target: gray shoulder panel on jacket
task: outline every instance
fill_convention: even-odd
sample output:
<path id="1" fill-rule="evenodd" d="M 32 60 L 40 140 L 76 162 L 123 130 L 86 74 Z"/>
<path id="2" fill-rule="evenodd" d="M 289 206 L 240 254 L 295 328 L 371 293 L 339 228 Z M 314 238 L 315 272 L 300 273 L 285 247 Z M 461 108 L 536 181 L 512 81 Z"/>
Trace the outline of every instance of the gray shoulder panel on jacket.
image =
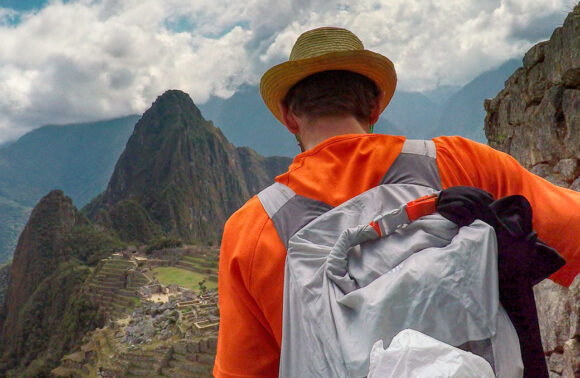
<path id="1" fill-rule="evenodd" d="M 293 235 L 303 227 L 321 215 L 332 209 L 332 206 L 320 201 L 308 198 L 300 195 L 296 195 L 285 203 L 271 219 L 274 223 L 280 237 L 285 246 L 288 247 L 288 242 Z"/>
<path id="2" fill-rule="evenodd" d="M 333 207 L 323 202 L 298 195 L 290 188 L 278 182 L 259 192 L 258 197 L 262 205 L 273 222 L 280 238 L 286 247 L 290 238 L 300 229 L 314 219 L 323 214 Z"/>
<path id="3" fill-rule="evenodd" d="M 289 200 L 295 196 L 294 191 L 285 185 L 279 183 L 275 183 L 264 189 L 257 195 L 262 205 L 270 218 Z"/>
<path id="4" fill-rule="evenodd" d="M 442 186 L 436 161 L 436 150 L 434 142 L 430 140 L 406 140 L 401 152 L 383 178 L 380 184 L 414 184 L 433 188 L 438 190 L 442 190 Z"/>

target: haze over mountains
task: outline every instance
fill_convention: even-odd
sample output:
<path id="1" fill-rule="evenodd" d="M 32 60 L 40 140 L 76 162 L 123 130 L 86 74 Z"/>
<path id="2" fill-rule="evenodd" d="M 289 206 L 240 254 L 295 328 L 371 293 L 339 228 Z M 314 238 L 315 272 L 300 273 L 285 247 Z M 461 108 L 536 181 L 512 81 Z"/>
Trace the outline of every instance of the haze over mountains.
<path id="1" fill-rule="evenodd" d="M 77 206 L 83 206 L 103 190 L 109 179 L 115 163 L 124 147 L 139 117 L 135 115 L 111 120 L 90 123 L 60 126 L 45 126 L 24 135 L 18 141 L 0 148 L 0 265 L 9 260 L 16 246 L 16 241 L 26 222 L 33 206 L 47 193 L 55 188 L 65 190 Z"/>
<path id="2" fill-rule="evenodd" d="M 16 241 L 34 205 L 44 195 L 51 190 L 60 189 L 70 196 L 76 206 L 82 207 L 104 189 L 136 123 L 142 116 L 135 115 L 126 117 L 98 122 L 61 126 L 44 126 L 25 135 L 15 142 L 8 145 L 0 146 L 0 264 L 9 260 L 16 245 Z M 428 138 L 438 135 L 458 134 L 483 142 L 484 99 L 495 96 L 503 86 L 506 79 L 521 63 L 516 60 L 511 60 L 494 70 L 482 74 L 462 88 L 444 87 L 424 93 L 397 91 L 375 128 L 375 132 L 403 135 L 412 138 Z M 247 146 L 264 156 L 295 156 L 299 151 L 295 139 L 268 111 L 263 104 L 257 87 L 245 86 L 229 99 L 213 98 L 199 107 L 204 118 L 212 121 L 230 142 L 237 146 Z M 253 155 L 247 149 L 248 159 Z"/>

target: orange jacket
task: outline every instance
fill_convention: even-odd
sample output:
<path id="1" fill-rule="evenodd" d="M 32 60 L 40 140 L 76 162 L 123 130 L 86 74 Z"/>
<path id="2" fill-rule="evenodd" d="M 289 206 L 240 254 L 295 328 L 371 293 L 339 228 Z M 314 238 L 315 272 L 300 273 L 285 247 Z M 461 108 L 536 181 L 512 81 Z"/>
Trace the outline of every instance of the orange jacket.
<path id="1" fill-rule="evenodd" d="M 271 221 L 257 198 L 253 197 L 226 222 L 220 253 L 219 283 L 220 327 L 214 373 L 216 377 L 251 377 L 278 376 L 278 370 L 282 330 L 282 299 L 286 251 Z M 488 191 L 497 198 L 514 194 L 524 195 L 532 205 L 534 216 L 534 227 L 540 238 L 558 250 L 567 261 L 566 265 L 550 278 L 568 287 L 580 269 L 580 193 L 557 187 L 524 169 L 512 158 L 487 146 L 458 137 L 440 137 L 434 139 L 437 152 L 437 162 L 443 188 L 459 185 L 475 186 Z M 362 134 L 358 135 L 344 135 L 330 138 L 313 149 L 298 155 L 287 172 L 277 177 L 277 181 L 289 186 L 296 194 L 322 201 L 334 207 L 377 185 L 402 149 L 405 138 L 385 135 Z"/>

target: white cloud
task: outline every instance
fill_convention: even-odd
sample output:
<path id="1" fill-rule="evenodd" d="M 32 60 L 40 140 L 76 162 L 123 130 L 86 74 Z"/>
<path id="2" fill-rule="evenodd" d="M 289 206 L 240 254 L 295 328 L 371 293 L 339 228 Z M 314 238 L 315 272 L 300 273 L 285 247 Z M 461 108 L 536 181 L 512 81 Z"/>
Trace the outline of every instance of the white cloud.
<path id="1" fill-rule="evenodd" d="M 313 15 L 303 22 L 294 22 L 282 30 L 269 48 L 261 57 L 262 61 L 282 60 L 288 53 L 296 37 L 303 31 L 315 26 L 330 25 L 343 26 L 355 32 L 368 48 L 384 54 L 395 63 L 399 79 L 399 88 L 406 90 L 427 90 L 439 85 L 451 85 L 464 84 L 482 72 L 494 68 L 510 58 L 519 58 L 537 41 L 548 38 L 554 28 L 561 24 L 575 3 L 565 0 L 547 2 L 543 0 L 433 0 L 428 2 L 401 0 L 362 0 L 342 3 L 334 12 Z M 536 32 L 543 27 L 544 33 Z"/>
<path id="2" fill-rule="evenodd" d="M 33 14 L 27 15 L 19 25 L 0 27 L 0 40 L 5 41 L 0 48 L 0 105 L 4 121 L 0 126 L 0 142 L 9 139 L 27 129 L 49 123 L 61 123 L 91 120 L 143 112 L 156 97 L 168 89 L 177 88 L 187 91 L 196 102 L 204 102 L 210 95 L 229 96 L 243 82 L 250 81 L 252 70 L 248 68 L 248 54 L 244 47 L 253 35 L 250 31 L 234 26 L 229 30 L 222 30 L 220 36 L 215 38 L 207 37 L 198 32 L 172 32 L 165 27 L 167 20 L 177 16 L 171 2 L 148 1 L 106 2 L 90 2 L 64 3 L 56 2 Z"/>
<path id="3" fill-rule="evenodd" d="M 204 102 L 210 95 L 229 96 L 243 83 L 256 83 L 265 69 L 286 59 L 293 43 L 300 33 L 314 27 L 330 25 L 347 27 L 358 35 L 368 48 L 385 54 L 395 63 L 399 77 L 399 88 L 410 90 L 428 89 L 440 84 L 463 84 L 483 71 L 498 65 L 507 59 L 520 56 L 538 39 L 547 37 L 573 7 L 572 0 L 387 0 L 275 0 L 85 0 L 65 2 L 52 0 L 44 8 L 24 14 L 0 7 L 0 141 L 11 139 L 29 129 L 43 124 L 86 121 L 142 112 L 165 90 L 175 88 L 188 92 L 197 103 Z"/>

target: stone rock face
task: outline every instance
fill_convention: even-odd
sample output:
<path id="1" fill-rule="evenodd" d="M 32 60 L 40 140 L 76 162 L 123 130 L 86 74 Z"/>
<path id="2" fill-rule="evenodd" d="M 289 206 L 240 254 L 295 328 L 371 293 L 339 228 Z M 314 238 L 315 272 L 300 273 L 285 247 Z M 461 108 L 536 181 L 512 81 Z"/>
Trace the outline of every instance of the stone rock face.
<path id="1" fill-rule="evenodd" d="M 526 168 L 556 185 L 580 191 L 580 3 L 567 17 L 562 27 L 555 30 L 549 41 L 542 42 L 530 49 L 524 57 L 523 64 L 507 81 L 505 87 L 494 99 L 486 100 L 484 105 L 487 112 L 485 130 L 490 145 L 513 156 Z M 580 377 L 580 275 L 568 289 L 546 280 L 535 287 L 535 292 L 543 344 L 551 377 Z"/>
<path id="2" fill-rule="evenodd" d="M 579 347 L 580 333 L 580 277 L 579 275 L 568 289 L 563 287 L 548 280 L 543 281 L 534 288 L 538 310 L 543 344 L 549 368 L 553 376 L 576 377 L 580 375 L 580 351 Z"/>
<path id="3" fill-rule="evenodd" d="M 574 188 L 578 189 L 580 183 L 575 182 L 580 175 L 580 6 L 577 7 L 568 15 L 562 27 L 555 30 L 550 40 L 538 44 L 529 50 L 523 59 L 523 67 L 519 68 L 508 80 L 504 89 L 494 98 L 485 102 L 486 115 L 485 130 L 490 145 L 515 157 L 522 165 L 558 185 L 568 187 L 574 183 Z"/>

